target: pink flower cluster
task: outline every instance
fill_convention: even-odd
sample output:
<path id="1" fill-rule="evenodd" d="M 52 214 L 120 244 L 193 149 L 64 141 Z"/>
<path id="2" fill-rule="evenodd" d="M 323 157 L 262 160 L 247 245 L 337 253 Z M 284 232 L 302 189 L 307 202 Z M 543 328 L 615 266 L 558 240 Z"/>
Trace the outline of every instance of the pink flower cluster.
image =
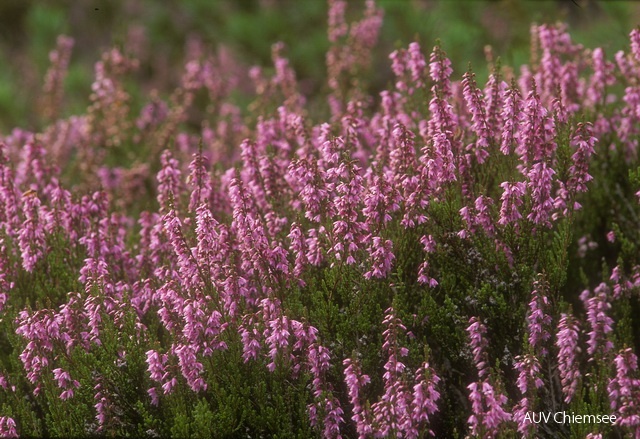
<path id="1" fill-rule="evenodd" d="M 560 227 L 572 223 L 591 182 L 598 139 L 616 136 L 624 147 L 604 145 L 628 164 L 636 159 L 640 117 L 640 32 L 631 34 L 631 52 L 616 54 L 616 65 L 599 49 L 589 52 L 572 42 L 564 26 L 533 26 L 540 61 L 506 83 L 497 69 L 483 85 L 470 70 L 455 82 L 450 61 L 439 45 L 426 54 L 417 42 L 390 55 L 394 84 L 376 100 L 367 95 L 354 73 L 367 67 L 381 26 L 382 11 L 370 0 L 361 19 L 347 24 L 345 0 L 329 1 L 329 51 L 327 55 L 330 121 L 313 121 L 283 45 L 273 46 L 274 75 L 251 68 L 260 116 L 248 123 L 239 108 L 223 101 L 231 91 L 217 77 L 228 73 L 216 58 L 190 58 L 177 90 L 167 102 L 155 94 L 137 117 L 131 117 L 123 76 L 138 65 L 114 48 L 98 62 L 88 114 L 57 121 L 41 134 L 17 129 L 0 139 L 0 313 L 12 316 L 25 378 L 37 397 L 54 382 L 65 402 L 91 388 L 98 431 L 118 422 L 123 409 L 103 370 L 83 375 L 71 368 L 74 353 L 97 353 L 113 328 L 141 348 L 146 362 L 147 403 L 157 409 L 179 391 L 202 395 L 214 388 L 213 359 L 236 352 L 240 362 L 260 365 L 275 376 L 308 381 L 307 409 L 311 425 L 325 438 L 338 438 L 350 427 L 361 437 L 432 437 L 446 378 L 437 355 L 416 359 L 406 346 L 411 334 L 399 316 L 404 314 L 395 297 L 385 297 L 378 372 L 352 354 L 348 358 L 312 314 L 289 306 L 296 293 L 306 302 L 319 288 L 315 273 L 325 270 L 334 276 L 335 288 L 326 287 L 328 298 L 348 278 L 350 292 L 361 284 L 383 286 L 399 296 L 397 277 L 424 297 L 446 297 L 445 281 L 458 273 L 443 272 L 442 256 L 454 254 L 472 263 L 478 248 L 495 250 L 498 256 L 482 263 L 498 272 L 502 266 L 518 267 Z M 515 378 L 511 399 L 495 360 L 482 309 L 465 314 L 472 372 L 463 383 L 468 391 L 467 422 L 470 436 L 493 438 L 505 432 L 533 435 L 537 429 L 524 416 L 543 402 L 539 394 L 545 385 L 558 387 L 556 404 L 572 404 L 589 375 L 581 372 L 581 327 L 586 333 L 590 369 L 609 363 L 616 366 L 607 388 L 611 410 L 619 416 L 618 427 L 640 434 L 638 359 L 629 347 L 614 354 L 614 303 L 632 297 L 640 284 L 640 268 L 618 264 L 607 281 L 582 293 L 586 319 L 555 308 L 546 275 L 540 274 L 529 299 L 510 297 L 504 303 L 530 302 L 522 330 L 525 348 L 503 356 Z M 52 279 L 45 303 L 12 296 L 16 285 L 50 274 L 57 263 L 69 270 L 74 291 L 60 291 L 58 280 Z M 72 41 L 60 38 L 47 79 L 47 101 L 55 107 Z M 195 134 L 184 127 L 197 92 L 206 91 L 218 104 Z M 126 143 L 151 149 L 149 163 L 111 167 L 109 158 Z M 632 78 L 615 110 L 598 112 L 618 98 L 605 95 L 619 73 Z M 0 417 L 0 436 L 16 437 L 16 420 Z M 152 204 L 138 205 L 136 188 L 150 186 Z M 115 354 L 114 367 L 123 368 L 131 354 L 122 348 Z M 586 237 L 577 243 L 580 257 L 597 248 Z M 561 266 L 566 255 L 552 251 L 550 258 Z M 606 237 L 612 246 L 625 237 L 612 232 Z M 582 113 L 599 115 L 580 123 Z M 427 95 L 428 108 L 415 102 Z M 380 384 L 375 395 L 371 376 Z M 402 253 L 417 247 L 419 255 Z M 471 308 L 479 298 L 468 297 Z"/>
<path id="2" fill-rule="evenodd" d="M 399 345 L 399 336 L 407 330 L 391 307 L 385 311 L 384 325 L 386 329 L 383 334 L 384 342 L 382 347 L 387 356 L 383 374 L 384 392 L 378 401 L 372 404 L 363 404 L 362 392 L 364 387 L 370 382 L 370 377 L 362 372 L 357 360 L 348 358 L 342 363 L 346 366 L 344 373 L 350 401 L 352 405 L 352 419 L 355 423 L 358 436 L 362 438 L 372 435 L 376 437 L 387 437 L 392 436 L 418 438 L 423 431 L 433 435 L 432 431 L 428 429 L 430 417 L 438 411 L 437 402 L 440 398 L 440 393 L 437 389 L 440 379 L 427 361 L 415 372 L 413 387 L 409 380 L 410 373 L 400 358 L 408 356 L 408 349 Z"/>

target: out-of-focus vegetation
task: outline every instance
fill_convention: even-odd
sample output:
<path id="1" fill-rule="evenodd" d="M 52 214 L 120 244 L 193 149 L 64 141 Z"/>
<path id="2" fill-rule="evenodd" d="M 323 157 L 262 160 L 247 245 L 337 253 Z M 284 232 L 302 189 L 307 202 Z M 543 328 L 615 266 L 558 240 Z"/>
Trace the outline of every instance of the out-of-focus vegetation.
<path id="1" fill-rule="evenodd" d="M 72 36 L 75 42 L 69 73 L 65 81 L 67 115 L 86 110 L 94 64 L 105 49 L 117 44 L 135 53 L 142 63 L 138 73 L 150 89 L 169 90 L 179 77 L 185 56 L 201 47 L 233 53 L 242 63 L 270 66 L 271 44 L 281 41 L 287 45 L 287 55 L 308 95 L 325 86 L 322 79 L 325 69 L 327 4 L 319 0 L 170 0 L 159 2 L 152 0 L 83 1 L 57 0 L 39 1 L 5 0 L 0 3 L 0 131 L 4 132 L 14 126 L 38 126 L 33 110 L 49 63 L 48 54 L 54 48 L 56 37 L 61 34 Z M 374 58 L 376 62 L 371 87 L 382 89 L 387 85 L 391 75 L 386 55 L 398 47 L 417 39 L 425 48 L 441 39 L 459 77 L 466 69 L 468 60 L 477 65 L 485 63 L 487 45 L 492 46 L 494 56 L 500 56 L 505 64 L 516 67 L 528 61 L 530 23 L 563 21 L 568 23 L 574 40 L 588 47 L 603 46 L 612 53 L 626 46 L 628 32 L 640 21 L 640 5 L 632 1 L 562 0 L 531 1 L 515 0 L 498 0 L 490 1 L 381 0 L 377 3 L 385 10 L 383 30 Z M 361 8 L 361 1 L 353 1 L 351 5 L 354 13 Z"/>

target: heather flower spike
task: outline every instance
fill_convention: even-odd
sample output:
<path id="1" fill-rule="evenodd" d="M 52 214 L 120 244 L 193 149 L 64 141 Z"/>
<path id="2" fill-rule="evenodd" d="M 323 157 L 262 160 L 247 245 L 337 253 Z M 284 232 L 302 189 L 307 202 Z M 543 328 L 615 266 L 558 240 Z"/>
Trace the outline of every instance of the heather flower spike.
<path id="1" fill-rule="evenodd" d="M 500 430 L 501 425 L 511 420 L 512 416 L 504 408 L 508 398 L 495 389 L 493 382 L 497 382 L 490 370 L 486 349 L 488 344 L 486 337 L 486 327 L 476 317 L 472 317 L 467 328 L 473 357 L 473 362 L 478 372 L 479 381 L 470 383 L 467 387 L 470 392 L 469 397 L 472 413 L 468 420 L 471 434 L 489 438 L 496 437 Z"/>

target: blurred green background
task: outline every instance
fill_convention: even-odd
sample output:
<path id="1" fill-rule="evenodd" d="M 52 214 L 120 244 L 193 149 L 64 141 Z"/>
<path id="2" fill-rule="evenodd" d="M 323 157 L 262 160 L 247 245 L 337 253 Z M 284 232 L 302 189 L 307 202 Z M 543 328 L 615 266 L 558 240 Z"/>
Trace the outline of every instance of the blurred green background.
<path id="1" fill-rule="evenodd" d="M 187 47 L 195 41 L 214 51 L 225 46 L 244 65 L 270 65 L 270 49 L 273 42 L 282 41 L 287 45 L 287 54 L 298 75 L 303 92 L 314 94 L 325 86 L 325 52 L 329 46 L 326 36 L 327 3 L 322 0 L 117 0 L 49 0 L 45 1 L 3 0 L 0 4 L 0 134 L 15 126 L 36 129 L 37 122 L 33 110 L 49 63 L 48 56 L 59 34 L 71 35 L 75 40 L 70 70 L 65 82 L 66 96 L 64 115 L 83 112 L 88 105 L 94 65 L 103 51 L 115 44 L 120 46 L 135 45 L 141 59 L 141 67 L 137 78 L 144 92 L 152 88 L 168 93 L 181 73 Z M 459 78 L 470 61 L 481 78 L 486 77 L 484 47 L 489 44 L 505 64 L 516 67 L 529 61 L 529 23 L 567 21 L 574 40 L 588 47 L 603 47 L 609 57 L 628 46 L 627 34 L 640 22 L 640 3 L 633 1 L 558 0 L 471 0 L 465 1 L 443 0 L 377 0 L 385 13 L 382 35 L 374 57 L 372 86 L 382 89 L 391 80 L 388 53 L 417 39 L 427 53 L 439 38 L 455 67 L 454 77 Z M 364 7 L 362 0 L 349 0 L 348 15 L 358 20 Z"/>

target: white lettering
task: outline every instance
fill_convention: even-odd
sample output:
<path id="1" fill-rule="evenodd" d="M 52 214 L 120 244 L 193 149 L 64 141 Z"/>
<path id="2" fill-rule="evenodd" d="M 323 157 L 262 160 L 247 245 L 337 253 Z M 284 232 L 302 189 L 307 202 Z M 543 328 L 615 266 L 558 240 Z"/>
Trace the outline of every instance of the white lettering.
<path id="1" fill-rule="evenodd" d="M 564 424 L 564 419 L 562 417 L 564 414 L 564 412 L 556 412 L 554 415 L 554 422 L 561 424 Z M 558 415 L 560 415 L 563 420 L 559 421 L 558 419 Z"/>

